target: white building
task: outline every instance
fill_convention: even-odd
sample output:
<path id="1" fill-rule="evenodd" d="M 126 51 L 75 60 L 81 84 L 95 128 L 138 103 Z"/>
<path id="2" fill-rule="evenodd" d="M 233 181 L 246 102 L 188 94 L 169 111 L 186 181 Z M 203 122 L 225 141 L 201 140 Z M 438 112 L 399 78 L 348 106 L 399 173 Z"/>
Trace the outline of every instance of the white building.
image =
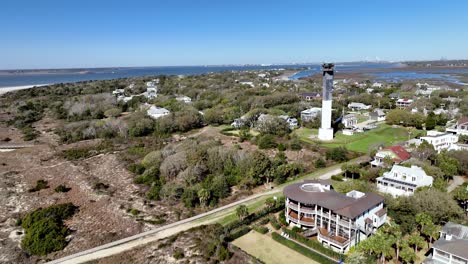
<path id="1" fill-rule="evenodd" d="M 458 120 L 456 125 L 452 127 L 446 129 L 447 132 L 453 133 L 457 135 L 468 135 L 468 117 L 463 117 Z"/>
<path id="2" fill-rule="evenodd" d="M 284 120 L 288 123 L 288 125 L 291 130 L 297 128 L 298 124 L 298 120 L 296 118 L 290 117 L 286 115 L 281 115 L 278 117 Z"/>
<path id="3" fill-rule="evenodd" d="M 367 110 L 371 108 L 371 105 L 366 105 L 362 103 L 353 102 L 349 104 L 348 103 L 348 108 L 349 108 L 354 111 Z"/>
<path id="4" fill-rule="evenodd" d="M 339 193 L 334 191 L 329 180 L 311 180 L 303 182 L 290 184 L 282 190 L 286 198 L 285 211 L 286 220 L 289 224 L 309 229 L 304 232 L 309 232 L 317 234 L 317 240 L 323 244 L 339 252 L 346 252 L 351 247 L 356 245 L 370 236 L 381 226 L 386 222 L 387 217 L 387 213 L 384 207 L 384 198 L 378 194 L 372 193 L 364 193 L 354 190 L 344 194 Z"/>
<path id="5" fill-rule="evenodd" d="M 355 115 L 353 114 L 349 114 L 342 117 L 342 123 L 345 127 L 346 128 L 351 128 L 357 125 L 358 121 Z"/>
<path id="6" fill-rule="evenodd" d="M 316 118 L 316 117 L 320 115 L 322 109 L 317 107 L 314 107 L 301 111 L 301 119 L 303 122 L 307 122 L 312 120 Z"/>
<path id="7" fill-rule="evenodd" d="M 143 93 L 144 96 L 149 99 L 153 99 L 157 97 L 157 87 L 147 87 L 147 91 Z"/>
<path id="8" fill-rule="evenodd" d="M 180 102 L 188 103 L 192 103 L 190 102 L 192 101 L 190 97 L 186 96 L 179 96 L 175 98 L 177 99 L 176 100 Z"/>
<path id="9" fill-rule="evenodd" d="M 385 121 L 386 117 L 385 113 L 381 109 L 377 109 L 369 113 L 369 119 L 375 121 L 379 122 L 384 121 Z"/>
<path id="10" fill-rule="evenodd" d="M 411 99 L 405 99 L 401 98 L 403 99 L 398 99 L 396 102 L 396 107 L 400 109 L 404 109 L 410 106 L 413 102 L 413 100 Z"/>
<path id="11" fill-rule="evenodd" d="M 253 89 L 255 87 L 254 83 L 249 81 L 244 81 L 242 82 L 238 82 L 242 85 L 244 85 L 251 86 Z"/>
<path id="12" fill-rule="evenodd" d="M 454 134 L 435 131 L 427 131 L 427 135 L 422 137 L 420 137 L 420 139 L 425 141 L 432 145 L 437 152 L 439 152 L 444 149 L 448 149 L 450 148 L 452 144 L 454 144 L 458 142 L 458 135 L 454 135 Z"/>
<path id="13" fill-rule="evenodd" d="M 122 96 L 125 94 L 125 90 L 123 89 L 117 89 L 113 91 L 112 94 L 117 97 Z"/>
<path id="14" fill-rule="evenodd" d="M 378 82 L 374 82 L 372 85 L 372 87 L 377 88 L 382 88 L 383 86 L 383 84 Z"/>
<path id="15" fill-rule="evenodd" d="M 393 165 L 391 171 L 384 173 L 383 176 L 377 178 L 377 186 L 380 191 L 391 194 L 394 196 L 408 195 L 412 195 L 418 187 L 428 186 L 432 186 L 433 181 L 432 177 L 427 175 L 424 170 L 420 167 L 412 165 L 410 168 L 398 165 Z"/>
<path id="16" fill-rule="evenodd" d="M 117 101 L 121 101 L 125 103 L 126 103 L 133 99 L 133 95 L 127 97 L 123 95 L 121 95 L 117 97 Z"/>
<path id="17" fill-rule="evenodd" d="M 164 116 L 168 115 L 170 112 L 170 111 L 164 108 L 157 107 L 153 105 L 147 110 L 147 114 L 154 119 L 157 119 Z"/>

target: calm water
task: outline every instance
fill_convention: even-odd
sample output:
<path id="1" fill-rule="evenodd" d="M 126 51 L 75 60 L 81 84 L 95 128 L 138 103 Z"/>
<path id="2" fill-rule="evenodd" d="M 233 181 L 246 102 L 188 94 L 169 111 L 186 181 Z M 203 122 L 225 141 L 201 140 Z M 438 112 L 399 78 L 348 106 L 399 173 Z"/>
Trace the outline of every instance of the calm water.
<path id="1" fill-rule="evenodd" d="M 89 72 L 85 74 L 74 73 L 66 74 L 38 74 L 16 75 L 0 75 L 0 88 L 5 87 L 46 84 L 75 82 L 93 80 L 106 80 L 110 79 L 134 77 L 164 75 L 187 75 L 202 74 L 212 72 L 237 71 L 282 69 L 303 68 L 308 68 L 308 70 L 299 72 L 289 78 L 295 80 L 310 75 L 314 74 L 320 71 L 320 65 L 316 64 L 303 64 L 301 65 L 276 65 L 262 66 L 258 65 L 252 66 L 183 66 L 161 67 L 124 68 L 102 69 L 87 69 Z M 385 71 L 379 72 L 378 69 L 391 68 L 398 68 L 401 64 L 385 63 L 362 63 L 358 64 L 337 64 L 336 67 L 337 72 L 365 72 L 365 68 L 371 68 L 375 70 L 370 74 L 379 80 L 394 82 L 411 79 L 427 79 L 440 80 L 463 84 L 453 74 L 461 72 L 468 72 L 468 69 L 459 69 L 441 70 L 428 72 L 416 71 L 395 71 L 387 72 Z"/>
<path id="2" fill-rule="evenodd" d="M 75 73 L 67 74 L 38 74 L 16 75 L 0 75 L 0 87 L 6 87 L 30 85 L 41 84 L 66 83 L 93 80 L 106 80 L 120 78 L 163 75 L 189 75 L 202 74 L 212 72 L 237 71 L 259 70 L 262 69 L 286 69 L 308 67 L 318 67 L 318 65 L 309 65 L 289 65 L 249 66 L 184 66 L 162 67 L 123 68 L 101 69 L 87 69 L 90 73 L 82 74 Z"/>

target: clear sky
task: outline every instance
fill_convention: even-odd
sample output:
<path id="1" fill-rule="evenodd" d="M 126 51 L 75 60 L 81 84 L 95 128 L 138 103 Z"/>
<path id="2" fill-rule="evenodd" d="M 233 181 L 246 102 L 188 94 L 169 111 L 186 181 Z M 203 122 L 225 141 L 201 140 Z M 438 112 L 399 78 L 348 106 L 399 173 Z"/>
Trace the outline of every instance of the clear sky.
<path id="1" fill-rule="evenodd" d="M 0 69 L 125 66 L 146 66 L 303 62 L 375 60 L 417 60 L 446 58 L 451 59 L 468 59 L 468 0 L 336 0 L 332 1 L 194 0 L 113 1 L 95 0 L 54 1 L 48 0 L 2 0 L 0 4 Z"/>

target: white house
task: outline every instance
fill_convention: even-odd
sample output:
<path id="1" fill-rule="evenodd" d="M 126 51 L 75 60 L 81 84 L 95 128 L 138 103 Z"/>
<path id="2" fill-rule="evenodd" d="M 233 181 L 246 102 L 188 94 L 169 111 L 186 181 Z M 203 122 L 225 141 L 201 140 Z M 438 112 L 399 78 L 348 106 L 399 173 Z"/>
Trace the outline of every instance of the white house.
<path id="1" fill-rule="evenodd" d="M 121 95 L 117 97 L 117 101 L 121 101 L 125 103 L 129 102 L 132 98 L 133 100 L 133 95 L 127 97 L 123 95 Z"/>
<path id="2" fill-rule="evenodd" d="M 450 133 L 434 131 L 427 131 L 427 135 L 422 137 L 420 137 L 420 139 L 425 141 L 432 145 L 437 152 L 439 152 L 444 149 L 448 149 L 450 148 L 452 144 L 454 144 L 458 142 L 458 135 L 455 135 Z"/>
<path id="3" fill-rule="evenodd" d="M 362 103 L 353 102 L 349 104 L 348 103 L 348 108 L 350 108 L 352 110 L 357 111 L 362 110 L 366 110 L 371 108 L 371 105 L 366 105 Z"/>
<path id="4" fill-rule="evenodd" d="M 383 86 L 383 84 L 378 82 L 374 82 L 372 85 L 372 87 L 377 88 L 382 88 Z"/>
<path id="5" fill-rule="evenodd" d="M 457 135 L 468 135 L 468 117 L 463 117 L 458 120 L 456 125 L 452 127 L 446 129 L 447 132 L 453 133 Z"/>
<path id="6" fill-rule="evenodd" d="M 344 116 L 343 116 L 342 120 L 342 124 L 347 128 L 351 128 L 356 125 L 357 125 L 358 121 L 355 115 L 353 114 L 349 114 Z"/>
<path id="7" fill-rule="evenodd" d="M 255 87 L 254 83 L 249 81 L 244 81 L 242 82 L 238 82 L 242 85 L 247 85 L 252 87 L 253 89 Z"/>
<path id="8" fill-rule="evenodd" d="M 400 109 L 404 109 L 410 106 L 413 102 L 413 100 L 411 99 L 405 99 L 401 98 L 403 99 L 398 99 L 396 102 L 396 107 Z"/>
<path id="9" fill-rule="evenodd" d="M 113 91 L 112 94 L 117 97 L 122 96 L 125 94 L 125 90 L 123 89 L 117 89 Z"/>
<path id="10" fill-rule="evenodd" d="M 309 180 L 307 181 L 290 184 L 283 189 L 284 196 L 286 197 L 285 209 L 285 213 L 286 220 L 289 224 L 307 229 L 305 232 L 309 232 L 317 234 L 317 240 L 324 245 L 329 247 L 333 250 L 343 253 L 347 251 L 352 247 L 371 236 L 381 226 L 387 221 L 387 211 L 384 205 L 384 197 L 374 193 L 364 193 L 354 190 L 344 194 L 335 192 L 329 180 Z"/>
<path id="11" fill-rule="evenodd" d="M 180 102 L 189 103 L 192 101 L 190 97 L 186 96 L 180 96 L 176 97 L 176 100 Z"/>
<path id="12" fill-rule="evenodd" d="M 405 195 L 405 196 L 412 195 L 418 187 L 428 186 L 432 186 L 433 181 L 432 177 L 427 175 L 424 170 L 420 167 L 412 165 L 410 168 L 398 165 L 393 165 L 391 171 L 383 173 L 383 176 L 377 178 L 377 186 L 380 191 L 391 194 L 394 196 L 398 196 Z"/>
<path id="13" fill-rule="evenodd" d="M 385 113 L 381 109 L 377 109 L 370 113 L 369 114 L 369 119 L 375 121 L 379 122 L 384 121 L 385 121 L 386 117 Z"/>
<path id="14" fill-rule="evenodd" d="M 315 118 L 320 115 L 322 109 L 318 107 L 314 107 L 301 111 L 301 119 L 303 122 L 307 122 L 312 120 Z"/>
<path id="15" fill-rule="evenodd" d="M 170 111 L 164 108 L 157 107 L 153 105 L 147 110 L 147 114 L 154 119 L 157 119 L 164 116 L 168 115 L 170 112 Z"/>
<path id="16" fill-rule="evenodd" d="M 286 115 L 281 115 L 278 117 L 284 120 L 288 123 L 288 125 L 291 130 L 297 128 L 298 124 L 298 120 L 296 118 L 290 117 Z"/>
<path id="17" fill-rule="evenodd" d="M 144 93 L 143 94 L 146 98 L 151 99 L 153 99 L 157 97 L 157 87 L 147 87 L 147 91 Z"/>

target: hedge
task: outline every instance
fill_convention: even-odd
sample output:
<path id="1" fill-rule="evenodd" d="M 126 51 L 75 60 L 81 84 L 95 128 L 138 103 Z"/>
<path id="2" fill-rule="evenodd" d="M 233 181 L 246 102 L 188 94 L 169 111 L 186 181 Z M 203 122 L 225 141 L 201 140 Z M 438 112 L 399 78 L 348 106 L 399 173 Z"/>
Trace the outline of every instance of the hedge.
<path id="1" fill-rule="evenodd" d="M 277 230 L 278 230 L 282 227 L 281 226 L 278 222 L 276 218 L 273 216 L 272 218 L 271 216 L 270 222 L 273 228 Z"/>
<path id="2" fill-rule="evenodd" d="M 332 261 L 329 259 L 305 247 L 297 243 L 287 239 L 276 233 L 272 233 L 272 238 L 276 241 L 299 253 L 313 260 L 323 264 L 334 264 L 338 263 L 336 261 Z"/>
<path id="3" fill-rule="evenodd" d="M 309 247 L 314 249 L 326 255 L 336 259 L 340 259 L 340 257 L 342 257 L 344 262 L 345 256 L 339 254 L 331 249 L 324 247 L 320 242 L 313 240 L 311 240 L 295 232 L 283 227 L 282 230 L 283 232 L 287 233 L 290 237 L 291 238 L 298 241 L 299 242 L 304 244 Z"/>
<path id="4" fill-rule="evenodd" d="M 263 226 L 254 226 L 253 229 L 254 230 L 262 234 L 264 234 L 268 233 L 268 228 Z"/>
<path id="5" fill-rule="evenodd" d="M 252 230 L 249 226 L 244 226 L 242 227 L 237 229 L 232 232 L 230 232 L 228 236 L 226 238 L 227 241 L 232 241 L 248 233 Z"/>

